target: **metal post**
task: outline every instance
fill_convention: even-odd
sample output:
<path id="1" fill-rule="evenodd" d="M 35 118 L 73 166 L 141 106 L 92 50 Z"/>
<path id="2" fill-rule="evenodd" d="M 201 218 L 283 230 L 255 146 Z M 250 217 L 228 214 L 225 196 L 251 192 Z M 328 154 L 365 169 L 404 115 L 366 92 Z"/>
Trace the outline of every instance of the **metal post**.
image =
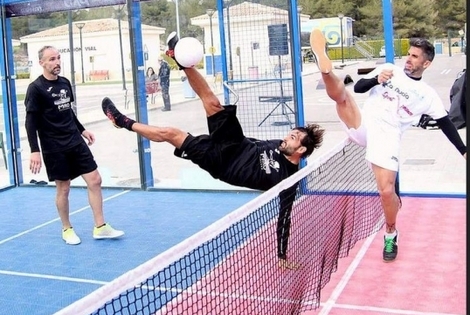
<path id="1" fill-rule="evenodd" d="M 229 63 L 229 69 L 228 78 L 229 80 L 233 80 L 233 64 L 232 59 L 231 40 L 231 35 L 230 18 L 230 14 L 229 7 L 230 9 L 231 0 L 224 0 L 225 4 L 226 2 L 227 22 L 227 27 L 228 43 Z"/>
<path id="2" fill-rule="evenodd" d="M 124 91 L 127 90 L 126 86 L 126 82 L 124 64 L 123 46 L 122 39 L 122 30 L 121 25 L 122 11 L 124 7 L 125 6 L 123 6 L 118 9 L 118 16 L 117 14 L 118 22 L 118 28 L 119 38 L 120 48 L 121 68 L 121 72 L 123 85 L 123 89 Z"/>
<path id="3" fill-rule="evenodd" d="M 449 56 L 450 57 L 452 57 L 452 50 L 451 35 L 451 31 L 452 30 L 448 29 L 447 34 L 448 40 Z"/>
<path id="4" fill-rule="evenodd" d="M 212 9 L 207 9 L 206 12 L 209 17 L 210 27 L 210 34 L 211 46 L 210 51 L 211 55 L 212 73 L 213 76 L 215 76 L 215 70 L 214 51 L 213 34 L 212 17 L 215 11 Z"/>
<path id="5" fill-rule="evenodd" d="M 84 66 L 83 51 L 82 32 L 82 30 L 85 25 L 85 23 L 81 22 L 82 23 L 78 23 L 74 24 L 78 27 L 79 31 L 80 45 L 81 65 L 81 71 L 82 83 L 85 83 L 84 74 Z"/>
<path id="6" fill-rule="evenodd" d="M 76 104 L 77 96 L 76 89 L 75 74 L 74 59 L 74 55 L 73 34 L 73 26 L 72 11 L 68 11 L 68 21 L 69 41 L 70 57 L 71 77 L 70 79 L 72 87 L 72 91 L 75 100 L 73 108 L 75 115 L 77 115 L 77 109 Z"/>
<path id="7" fill-rule="evenodd" d="M 343 42 L 343 25 L 342 21 L 344 16 L 343 14 L 338 14 L 338 16 L 340 20 L 340 32 L 341 50 L 341 56 L 342 64 L 344 64 L 344 59 Z"/>
<path id="8" fill-rule="evenodd" d="M 298 25 L 299 35 L 299 41 L 301 50 L 300 53 L 301 58 L 300 63 L 300 71 L 303 71 L 303 64 L 304 60 L 302 50 L 302 43 L 301 22 L 300 18 L 301 12 L 303 8 L 301 5 L 298 5 L 297 8 Z"/>
<path id="9" fill-rule="evenodd" d="M 178 0 L 175 0 L 175 4 L 176 18 L 176 22 L 177 34 L 178 38 L 181 38 L 180 33 L 180 29 L 179 12 L 179 7 Z"/>

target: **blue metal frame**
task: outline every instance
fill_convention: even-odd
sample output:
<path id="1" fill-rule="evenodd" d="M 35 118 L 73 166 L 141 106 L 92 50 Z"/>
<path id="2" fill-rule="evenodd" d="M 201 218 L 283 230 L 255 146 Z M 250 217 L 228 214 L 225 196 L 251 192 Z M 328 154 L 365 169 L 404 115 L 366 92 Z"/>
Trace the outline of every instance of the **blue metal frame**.
<path id="1" fill-rule="evenodd" d="M 144 124 L 148 124 L 148 111 L 146 99 L 145 82 L 145 65 L 141 23 L 142 25 L 140 3 L 135 1 L 128 1 L 127 6 L 129 14 L 130 37 L 131 45 L 130 44 L 133 66 L 134 92 L 134 96 L 136 115 L 136 120 Z M 141 188 L 145 190 L 154 186 L 154 181 L 151 163 L 151 152 L 150 141 L 142 136 L 137 136 L 140 167 L 141 184 Z"/>
<path id="2" fill-rule="evenodd" d="M 2 34 L 3 42 L 2 49 L 0 49 L 0 60 L 4 66 L 0 68 L 0 73 L 2 81 L 3 109 L 5 128 L 5 133 L 6 139 L 5 143 L 7 150 L 7 162 L 10 166 L 8 170 L 10 185 L 18 185 L 23 183 L 23 176 L 21 160 L 20 143 L 18 120 L 14 118 L 18 116 L 17 106 L 11 106 L 11 104 L 17 104 L 15 80 L 16 76 L 14 72 L 12 37 L 11 20 L 4 18 L 0 24 L 0 34 Z M 16 137 L 11 137 L 13 133 Z M 17 168 L 12 166 L 16 164 Z M 16 139 L 13 143 L 12 139 Z"/>
<path id="3" fill-rule="evenodd" d="M 392 0 L 382 0 L 383 15 L 384 38 L 386 50 L 386 56 L 385 61 L 389 63 L 394 63 L 394 56 L 393 37 L 394 39 L 393 30 L 393 13 Z"/>
<path id="4" fill-rule="evenodd" d="M 225 32 L 224 16 L 223 15 L 224 9 L 224 5 L 223 0 L 217 0 L 216 4 L 218 15 L 218 20 L 220 39 L 220 43 L 224 43 L 220 45 L 221 53 L 222 59 L 221 57 L 222 67 L 222 75 L 223 81 L 229 84 L 235 83 L 229 80 L 228 79 L 227 51 L 225 45 L 226 41 Z M 230 92 L 224 85 L 224 100 L 225 104 L 230 104 Z M 230 4 L 227 5 L 230 6 Z"/>

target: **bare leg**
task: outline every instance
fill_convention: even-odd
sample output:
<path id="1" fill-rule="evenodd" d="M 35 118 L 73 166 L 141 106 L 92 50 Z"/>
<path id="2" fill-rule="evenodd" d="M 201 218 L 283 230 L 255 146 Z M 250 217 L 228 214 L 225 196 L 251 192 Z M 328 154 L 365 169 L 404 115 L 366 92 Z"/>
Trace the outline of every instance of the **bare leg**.
<path id="1" fill-rule="evenodd" d="M 199 72 L 196 68 L 188 68 L 183 70 L 184 71 L 192 88 L 195 92 L 200 98 L 203 103 L 204 108 L 208 117 L 224 109 L 217 97 L 210 88 L 205 79 Z"/>
<path id="2" fill-rule="evenodd" d="M 326 40 L 324 36 L 320 30 L 314 29 L 310 36 L 310 41 L 311 47 L 316 59 L 317 65 L 321 72 L 322 78 L 324 82 L 328 96 L 334 101 L 336 102 L 336 108 L 339 118 L 345 123 L 348 128 L 353 128 L 357 129 L 361 123 L 361 114 L 357 105 L 350 92 L 346 90 L 344 82 L 333 73 L 331 62 L 325 52 Z"/>
<path id="3" fill-rule="evenodd" d="M 142 136 L 154 142 L 167 142 L 171 144 L 175 147 L 179 149 L 188 135 L 187 133 L 179 129 L 171 127 L 162 127 L 152 126 L 136 122 L 132 126 L 132 130 Z"/>
<path id="4" fill-rule="evenodd" d="M 70 221 L 69 214 L 69 199 L 70 185 L 70 181 L 64 181 L 56 180 L 56 205 L 61 222 L 64 230 L 69 228 L 72 226 Z"/>
<path id="5" fill-rule="evenodd" d="M 399 199 L 395 191 L 395 182 L 397 173 L 393 171 L 383 168 L 372 163 L 372 167 L 376 180 L 377 186 L 381 200 L 381 203 L 384 211 L 385 221 L 386 226 L 385 227 L 387 233 L 391 233 L 395 232 L 396 228 L 396 222 L 397 216 L 399 209 Z"/>
<path id="6" fill-rule="evenodd" d="M 153 142 L 167 142 L 179 149 L 188 135 L 187 133 L 179 129 L 171 127 L 158 127 L 140 123 L 133 120 L 122 114 L 108 97 L 105 97 L 102 102 L 102 108 L 104 113 L 112 122 L 117 128 L 125 128 L 131 131 L 133 131 Z"/>
<path id="7" fill-rule="evenodd" d="M 97 169 L 91 172 L 81 176 L 85 181 L 87 185 L 89 203 L 93 213 L 94 223 L 97 228 L 105 223 L 103 212 L 103 202 L 101 185 L 102 181 L 101 177 Z"/>

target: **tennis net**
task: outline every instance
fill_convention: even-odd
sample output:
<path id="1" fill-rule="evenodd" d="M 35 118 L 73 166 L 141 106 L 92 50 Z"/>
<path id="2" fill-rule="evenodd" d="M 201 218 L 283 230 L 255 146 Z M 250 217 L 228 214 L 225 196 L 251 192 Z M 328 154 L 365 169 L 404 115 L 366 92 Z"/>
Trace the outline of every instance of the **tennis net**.
<path id="1" fill-rule="evenodd" d="M 345 140 L 328 153 L 314 160 L 295 174 L 228 215 L 189 238 L 134 269 L 126 273 L 55 314 L 133 314 L 235 315 L 266 314 L 299 314 L 319 307 L 321 290 L 328 282 L 332 273 L 336 271 L 339 258 L 347 256 L 349 251 L 356 243 L 377 231 L 383 224 L 383 215 L 373 175 L 364 158 L 365 149 Z M 279 214 L 283 208 L 280 194 L 292 191 L 291 187 L 295 187 L 293 209 L 287 217 Z M 287 248 L 287 262 L 295 262 L 299 268 L 292 270 L 279 267 L 278 252 Z M 285 240 L 288 235 L 287 243 L 279 240 Z"/>

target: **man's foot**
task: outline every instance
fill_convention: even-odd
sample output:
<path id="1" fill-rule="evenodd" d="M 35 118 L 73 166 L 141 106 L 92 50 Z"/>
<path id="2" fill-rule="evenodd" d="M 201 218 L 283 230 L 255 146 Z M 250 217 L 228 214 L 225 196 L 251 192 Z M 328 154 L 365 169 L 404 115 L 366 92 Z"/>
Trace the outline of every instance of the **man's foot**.
<path id="1" fill-rule="evenodd" d="M 102 101 L 102 109 L 104 113 L 113 124 L 116 128 L 125 128 L 129 130 L 132 130 L 132 126 L 135 121 L 122 114 L 116 107 L 112 101 L 107 97 L 105 97 Z"/>
<path id="2" fill-rule="evenodd" d="M 175 58 L 174 50 L 177 43 L 178 43 L 179 39 L 177 32 L 174 31 L 169 34 L 166 41 L 167 45 L 167 50 L 166 48 L 165 54 L 170 57 L 175 61 L 179 68 L 181 70 L 185 69 L 184 67 L 179 64 Z"/>
<path id="3" fill-rule="evenodd" d="M 103 226 L 99 227 L 94 227 L 93 232 L 93 238 L 96 239 L 105 239 L 116 238 L 120 237 L 125 234 L 124 233 L 123 231 L 113 229 L 110 224 L 105 223 Z"/>
<path id="4" fill-rule="evenodd" d="M 167 111 L 171 111 L 171 109 L 170 108 L 166 108 L 164 107 L 160 110 L 164 112 Z"/>
<path id="5" fill-rule="evenodd" d="M 317 66 L 322 73 L 327 74 L 332 71 L 332 63 L 327 55 L 326 50 L 326 40 L 322 32 L 318 29 L 313 29 L 310 35 L 310 43 L 312 51 L 314 55 Z"/>
<path id="6" fill-rule="evenodd" d="M 79 237 L 77 236 L 72 227 L 70 227 L 62 231 L 62 237 L 66 244 L 73 245 L 77 245 L 81 243 L 81 241 Z"/>
<path id="7" fill-rule="evenodd" d="M 397 244 L 398 233 L 396 236 L 392 238 L 388 238 L 384 236 L 384 241 L 383 258 L 384 262 L 391 262 L 395 260 L 397 256 L 398 250 L 398 242 Z"/>
<path id="8" fill-rule="evenodd" d="M 300 268 L 300 264 L 293 262 L 291 262 L 286 259 L 282 259 L 280 258 L 278 262 L 278 266 L 283 269 L 296 270 Z"/>

